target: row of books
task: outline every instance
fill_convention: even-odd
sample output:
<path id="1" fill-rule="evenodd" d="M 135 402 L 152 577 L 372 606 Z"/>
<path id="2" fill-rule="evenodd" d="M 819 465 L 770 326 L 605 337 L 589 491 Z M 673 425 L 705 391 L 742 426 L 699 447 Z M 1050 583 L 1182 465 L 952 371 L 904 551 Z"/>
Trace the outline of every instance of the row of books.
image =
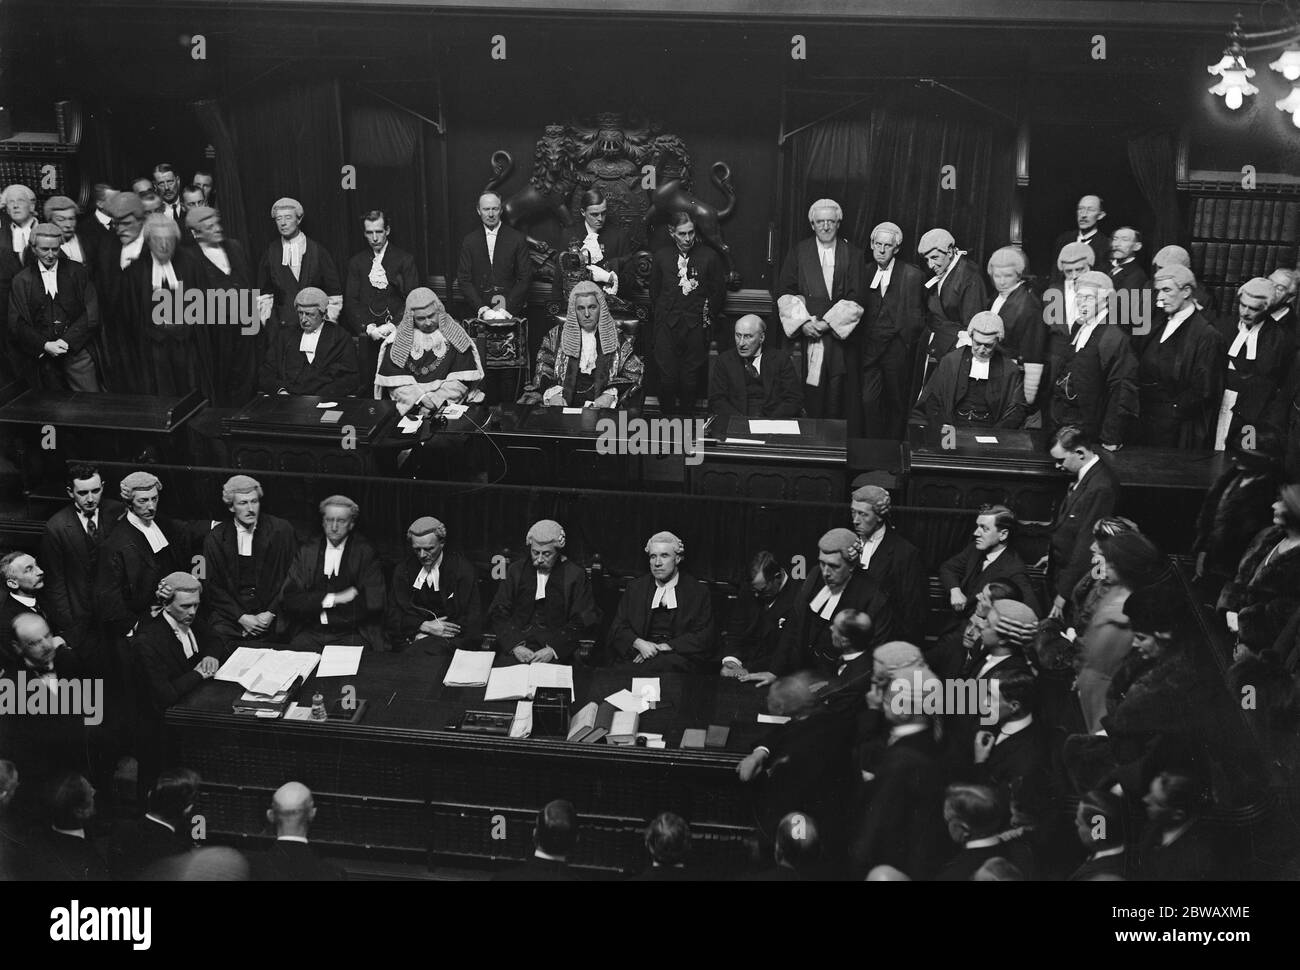
<path id="1" fill-rule="evenodd" d="M 1294 241 L 1300 228 L 1300 202 L 1271 199 L 1226 198 L 1202 197 L 1196 200 L 1192 216 L 1192 237 L 1234 240 L 1239 239 Z"/>
<path id="2" fill-rule="evenodd" d="M 1296 246 L 1292 244 L 1272 244 L 1192 242 L 1190 249 L 1193 270 L 1199 281 L 1241 281 L 1257 276 L 1267 276 L 1277 268 L 1293 268 L 1296 264 Z"/>

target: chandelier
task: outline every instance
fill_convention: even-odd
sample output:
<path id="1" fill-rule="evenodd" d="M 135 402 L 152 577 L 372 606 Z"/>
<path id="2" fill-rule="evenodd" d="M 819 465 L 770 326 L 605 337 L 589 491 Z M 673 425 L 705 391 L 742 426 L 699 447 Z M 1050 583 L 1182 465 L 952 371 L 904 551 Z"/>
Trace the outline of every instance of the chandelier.
<path id="1" fill-rule="evenodd" d="M 1220 60 L 1207 68 L 1207 72 L 1218 77 L 1219 81 L 1208 89 L 1211 94 L 1222 97 L 1227 108 L 1234 111 L 1242 107 L 1245 98 L 1259 93 L 1259 89 L 1249 80 L 1256 76 L 1256 71 L 1248 66 L 1245 59 L 1247 53 L 1284 48 L 1278 57 L 1267 66 L 1277 72 L 1288 82 L 1293 83 L 1289 96 L 1274 102 L 1278 109 L 1291 115 L 1294 124 L 1300 128 L 1300 20 L 1285 28 L 1256 32 L 1243 32 L 1241 15 L 1237 14 L 1228 35 L 1228 44 Z"/>

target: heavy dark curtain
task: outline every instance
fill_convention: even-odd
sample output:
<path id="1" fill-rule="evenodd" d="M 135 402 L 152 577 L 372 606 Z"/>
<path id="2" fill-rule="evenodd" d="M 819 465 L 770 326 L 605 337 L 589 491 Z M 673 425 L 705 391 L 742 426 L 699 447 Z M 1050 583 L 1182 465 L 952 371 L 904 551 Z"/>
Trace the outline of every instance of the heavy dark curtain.
<path id="1" fill-rule="evenodd" d="M 1166 245 L 1178 244 L 1182 235 L 1176 183 L 1176 132 L 1170 129 L 1155 129 L 1130 137 L 1128 141 L 1128 156 L 1133 175 L 1144 197 L 1154 212 L 1154 224 L 1150 239 L 1144 240 L 1144 250 L 1151 255 Z"/>
<path id="2" fill-rule="evenodd" d="M 221 214 L 223 231 L 227 236 L 244 242 L 248 242 L 248 223 L 237 149 L 234 136 L 218 101 L 206 100 L 193 103 L 191 108 L 205 136 L 216 151 L 214 176 L 217 206 Z"/>
<path id="3" fill-rule="evenodd" d="M 243 198 L 247 211 L 247 245 L 252 259 L 258 260 L 276 234 L 270 206 L 280 197 L 295 197 L 305 209 L 302 231 L 329 250 L 342 274 L 351 247 L 360 245 L 359 232 L 349 233 L 348 213 L 354 204 L 342 186 L 341 167 L 351 161 L 345 157 L 337 82 L 329 80 L 286 80 L 282 74 L 244 92 L 228 104 L 227 111 L 231 130 L 238 133 L 235 142 L 236 163 L 242 173 Z"/>
<path id="4" fill-rule="evenodd" d="M 1014 129 L 1003 120 L 960 104 L 896 98 L 839 115 L 796 134 L 791 141 L 782 228 L 781 259 L 793 243 L 809 235 L 808 208 L 817 198 L 832 197 L 844 208 L 843 237 L 865 248 L 872 228 L 883 220 L 898 223 L 904 234 L 902 257 L 917 263 L 915 248 L 921 234 L 933 227 L 947 227 L 981 268 L 990 252 L 1008 242 L 1014 175 Z M 952 165 L 955 188 L 943 188 L 943 168 Z"/>
<path id="5" fill-rule="evenodd" d="M 422 275 L 427 267 L 425 192 L 430 181 L 421 182 L 421 154 L 418 149 L 425 124 L 411 113 L 380 103 L 363 91 L 349 91 L 345 110 L 345 126 L 349 148 L 348 159 L 357 166 L 358 182 L 350 243 L 357 252 L 362 247 L 360 216 L 373 209 L 382 210 L 389 217 L 392 244 L 413 253 Z"/>

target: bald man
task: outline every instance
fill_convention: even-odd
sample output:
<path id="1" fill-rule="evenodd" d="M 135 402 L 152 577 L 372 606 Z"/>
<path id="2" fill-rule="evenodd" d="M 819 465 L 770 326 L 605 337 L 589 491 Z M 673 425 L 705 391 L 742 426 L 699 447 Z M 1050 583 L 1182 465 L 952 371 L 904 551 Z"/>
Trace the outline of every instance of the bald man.
<path id="1" fill-rule="evenodd" d="M 209 622 L 217 635 L 234 644 L 248 640 L 278 642 L 284 624 L 277 622 L 282 614 L 281 591 L 297 549 L 297 542 L 292 525 L 285 520 L 262 511 L 263 489 L 257 479 L 244 475 L 235 475 L 223 484 L 221 497 L 231 516 L 218 524 L 204 539 Z"/>
<path id="2" fill-rule="evenodd" d="M 302 545 L 295 556 L 284 584 L 281 603 L 288 623 L 291 649 L 304 649 L 319 652 L 326 644 L 361 645 L 380 651 L 388 649 L 383 630 L 385 586 L 379 558 L 372 544 L 363 536 L 354 532 L 360 507 L 346 495 L 332 495 L 321 501 L 322 535 Z"/>
<path id="3" fill-rule="evenodd" d="M 447 528 L 439 519 L 425 516 L 414 521 L 406 532 L 409 553 L 394 570 L 387 607 L 386 622 L 388 638 L 393 649 L 419 648 L 435 654 L 449 656 L 457 649 L 477 650 L 481 648 L 482 622 L 476 572 L 472 564 L 460 554 L 446 549 Z"/>
<path id="4" fill-rule="evenodd" d="M 882 222 L 873 229 L 870 239 L 867 285 L 862 303 L 864 310 L 861 340 L 862 392 L 860 406 L 849 413 L 849 435 L 873 438 L 901 438 L 905 431 L 909 382 L 917 341 L 925 329 L 926 309 L 925 275 L 916 267 L 898 258 L 903 241 L 902 229 L 894 222 Z"/>
<path id="5" fill-rule="evenodd" d="M 1015 360 L 1000 351 L 1000 345 L 1005 336 L 1005 327 L 1000 317 L 991 311 L 981 311 L 974 316 L 967 330 L 971 344 L 952 350 L 939 362 L 913 411 L 911 422 L 933 428 L 945 425 L 981 428 L 1018 428 L 1023 425 L 1027 411 L 1023 383 L 1023 370 Z"/>
<path id="6" fill-rule="evenodd" d="M 532 266 L 527 239 L 523 234 L 502 222 L 504 208 L 499 194 L 488 190 L 477 199 L 476 210 L 480 224 L 464 237 L 460 251 L 456 278 L 463 299 L 470 315 L 479 316 L 488 309 L 504 308 L 517 318 L 525 313 L 528 289 L 532 276 Z"/>
<path id="7" fill-rule="evenodd" d="M 292 328 L 285 326 L 274 328 L 266 335 L 266 352 L 260 369 L 259 390 L 265 394 L 321 396 L 333 399 L 356 395 L 359 377 L 355 342 L 342 328 L 328 320 L 328 298 L 326 292 L 316 287 L 304 287 L 292 297 L 298 325 Z"/>
<path id="8" fill-rule="evenodd" d="M 512 662 L 527 663 L 549 662 L 571 663 L 580 639 L 592 635 L 600 619 L 585 569 L 564 555 L 567 538 L 563 528 L 552 520 L 541 520 L 531 527 L 526 536 L 528 556 L 510 564 L 489 608 L 489 618 L 496 637 L 498 655 Z"/>
<path id="9" fill-rule="evenodd" d="M 13 278 L 8 309 L 9 344 L 21 374 L 38 389 L 95 392 L 100 390 L 96 369 L 89 350 L 100 324 L 98 296 L 86 267 L 62 253 L 63 234 L 54 224 L 42 223 L 31 230 L 31 248 L 36 259 Z"/>
<path id="10" fill-rule="evenodd" d="M 795 244 L 787 255 L 775 288 L 782 325 L 787 337 L 802 347 L 801 370 L 805 406 L 810 417 L 845 418 L 860 402 L 860 336 L 855 334 L 863 313 L 865 261 L 863 251 L 840 236 L 843 217 L 842 209 L 834 199 L 819 199 L 811 205 L 807 216 L 814 235 Z"/>
<path id="11" fill-rule="evenodd" d="M 1218 332 L 1199 311 L 1193 299 L 1196 279 L 1188 268 L 1176 265 L 1157 271 L 1154 280 L 1157 308 L 1156 321 L 1151 333 L 1134 341 L 1138 359 L 1139 409 L 1138 442 L 1148 446 L 1202 450 L 1212 448 L 1226 369 L 1226 349 Z"/>
<path id="12" fill-rule="evenodd" d="M 651 537 L 645 546 L 650 572 L 630 581 L 620 601 L 608 634 L 609 648 L 615 663 L 623 664 L 638 676 L 652 676 L 657 673 L 713 670 L 716 666 L 712 610 L 709 591 L 705 584 L 679 569 L 685 555 L 684 543 L 672 532 L 660 532 Z"/>
<path id="13" fill-rule="evenodd" d="M 1058 256 L 1063 248 L 1070 243 L 1082 243 L 1088 245 L 1094 254 L 1093 267 L 1109 267 L 1111 257 L 1109 236 L 1102 231 L 1099 224 L 1106 217 L 1103 200 L 1098 195 L 1085 195 L 1079 199 L 1076 205 L 1076 230 L 1063 233 L 1055 240 L 1052 251 L 1054 256 Z M 1058 286 L 1061 278 L 1054 275 L 1054 281 Z"/>
<path id="14" fill-rule="evenodd" d="M 803 409 L 803 395 L 797 370 L 787 351 L 780 348 L 766 349 L 766 324 L 762 317 L 748 313 L 736 321 L 733 328 L 734 346 L 718 354 L 710 378 L 709 399 L 712 412 L 721 415 L 737 415 L 766 418 L 791 418 L 799 416 Z"/>
<path id="15" fill-rule="evenodd" d="M 1215 436 L 1215 450 L 1223 450 L 1229 438 L 1249 448 L 1256 442 L 1242 438 L 1245 427 L 1253 428 L 1256 438 L 1261 432 L 1281 433 L 1284 429 L 1273 424 L 1275 405 L 1288 373 L 1296 348 L 1295 337 L 1290 329 L 1278 324 L 1269 314 L 1275 295 L 1274 284 L 1266 278 L 1256 277 L 1244 283 L 1237 290 L 1237 313 L 1219 318 L 1216 325 L 1223 343 L 1228 349 L 1226 377 Z"/>
<path id="16" fill-rule="evenodd" d="M 302 204 L 291 198 L 281 198 L 273 204 L 271 213 L 278 235 L 268 246 L 257 267 L 256 285 L 260 295 L 259 310 L 262 320 L 274 334 L 280 327 L 293 334 L 299 321 L 295 299 L 301 289 L 311 287 L 323 291 L 327 295 L 326 316 L 332 322 L 338 321 L 343 302 L 343 290 L 334 260 L 323 246 L 306 236 L 300 228 L 304 217 Z"/>
<path id="17" fill-rule="evenodd" d="M 265 852 L 248 857 L 254 881 L 294 881 L 305 882 L 338 881 L 344 878 L 342 871 L 316 856 L 308 842 L 309 831 L 316 814 L 316 809 L 311 791 L 299 782 L 288 782 L 275 792 L 265 817 L 276 832 L 276 842 Z"/>

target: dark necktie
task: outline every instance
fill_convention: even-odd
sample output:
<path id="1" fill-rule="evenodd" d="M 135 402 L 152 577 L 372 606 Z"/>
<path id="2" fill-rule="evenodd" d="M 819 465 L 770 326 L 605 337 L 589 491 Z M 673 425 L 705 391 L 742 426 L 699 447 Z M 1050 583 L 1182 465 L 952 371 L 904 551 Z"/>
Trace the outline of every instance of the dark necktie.
<path id="1" fill-rule="evenodd" d="M 84 513 L 86 521 L 86 530 L 92 544 L 97 544 L 98 538 L 98 529 L 95 520 L 94 513 Z"/>
<path id="2" fill-rule="evenodd" d="M 759 378 L 759 373 L 751 360 L 745 360 L 744 365 L 745 373 L 749 379 L 757 381 Z"/>

